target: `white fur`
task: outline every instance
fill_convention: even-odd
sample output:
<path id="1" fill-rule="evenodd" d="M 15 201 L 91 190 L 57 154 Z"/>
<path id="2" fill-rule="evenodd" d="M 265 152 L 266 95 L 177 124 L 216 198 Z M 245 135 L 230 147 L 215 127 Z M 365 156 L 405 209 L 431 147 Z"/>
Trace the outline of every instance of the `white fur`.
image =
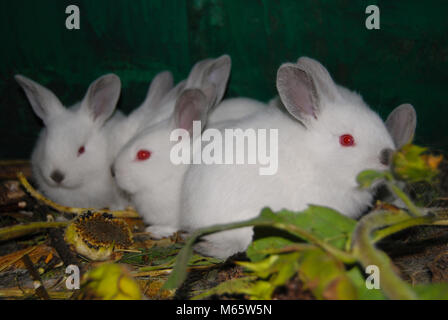
<path id="1" fill-rule="evenodd" d="M 350 217 L 357 217 L 370 205 L 372 198 L 371 191 L 358 189 L 356 177 L 359 172 L 368 169 L 384 170 L 388 168 L 379 161 L 381 151 L 385 149 L 394 149 L 394 143 L 383 122 L 378 115 L 365 104 L 360 96 L 334 84 L 323 66 L 310 58 L 301 58 L 297 65 L 287 64 L 279 69 L 278 87 L 282 101 L 287 107 L 291 114 L 286 114 L 278 108 L 271 108 L 276 105 L 275 100 L 271 101 L 271 107 L 241 120 L 229 121 L 216 126 L 221 130 L 229 128 L 278 129 L 279 136 L 278 147 L 278 172 L 271 176 L 260 176 L 257 165 L 191 165 L 184 177 L 181 199 L 180 228 L 189 231 L 216 224 L 235 222 L 256 217 L 264 206 L 276 211 L 286 209 L 297 211 L 304 210 L 310 204 L 320 205 L 333 208 Z M 250 227 L 206 236 L 195 248 L 203 254 L 221 258 L 226 258 L 235 253 L 245 250 L 251 241 L 253 232 Z M 355 146 L 347 147 L 340 146 L 339 137 L 348 133 L 355 137 Z M 308 75 L 298 80 L 293 77 L 284 77 L 282 71 L 287 70 L 304 72 Z M 307 88 L 303 79 L 312 79 L 315 89 Z M 302 104 L 299 108 L 295 103 Z M 318 93 L 313 98 L 313 92 Z"/>
<path id="2" fill-rule="evenodd" d="M 115 209 L 122 208 L 126 205 L 126 200 L 122 197 L 111 176 L 109 168 L 112 155 L 108 148 L 109 142 L 108 138 L 114 130 L 114 125 L 125 117 L 118 112 L 107 124 L 104 128 L 91 127 L 91 124 L 73 109 L 67 109 L 66 113 L 62 114 L 46 128 L 42 130 L 31 158 L 33 176 L 40 190 L 51 199 L 63 205 L 75 207 L 98 208 L 110 207 Z M 51 180 L 50 175 L 55 168 L 59 168 L 65 173 L 66 177 L 60 186 Z M 82 156 L 77 157 L 77 149 L 81 145 L 85 145 L 86 151 Z"/>
<path id="3" fill-rule="evenodd" d="M 23 88 L 36 114 L 43 120 L 45 127 L 41 132 L 31 157 L 33 175 L 40 190 L 51 199 L 63 205 L 76 207 L 111 208 L 122 207 L 125 203 L 110 174 L 110 163 L 113 158 L 110 138 L 115 126 L 126 118 L 121 113 L 117 113 L 112 117 L 120 92 L 120 81 L 117 76 L 110 74 L 102 77 L 93 82 L 83 100 L 79 103 L 70 108 L 66 109 L 52 92 L 31 80 L 19 75 L 15 78 Z M 51 177 L 55 170 L 60 172 L 65 176 L 59 184 Z M 83 146 L 86 151 L 81 154 L 77 151 Z"/>
<path id="4" fill-rule="evenodd" d="M 198 62 L 192 69 L 185 85 L 175 101 L 171 100 L 160 108 L 174 110 L 169 118 L 154 124 L 150 125 L 140 132 L 122 148 L 114 163 L 115 178 L 120 188 L 130 195 L 137 210 L 143 217 L 145 222 L 151 225 L 147 230 L 155 237 L 159 238 L 169 235 L 178 230 L 179 224 L 179 202 L 182 180 L 188 165 L 173 165 L 170 159 L 170 150 L 177 142 L 170 142 L 170 135 L 173 130 L 183 126 L 187 121 L 187 127 L 192 125 L 189 117 L 191 113 L 191 119 L 201 120 L 204 126 L 208 111 L 219 103 L 223 97 L 230 71 L 230 59 L 227 55 L 216 59 L 209 59 Z M 237 117 L 242 116 L 255 111 L 261 104 L 254 104 L 247 102 L 243 109 L 235 110 L 231 103 L 227 103 L 223 108 L 219 107 L 212 112 L 211 122 L 217 122 L 229 118 L 233 118 L 238 111 Z M 148 150 L 152 153 L 150 159 L 143 161 L 136 160 L 136 155 L 139 150 Z M 239 108 L 242 104 L 237 104 Z"/>
<path id="5" fill-rule="evenodd" d="M 176 99 L 185 85 L 185 82 L 181 82 L 174 87 L 172 75 L 170 71 L 164 71 L 155 76 L 151 83 L 146 97 L 143 103 L 129 114 L 126 119 L 118 123 L 111 132 L 112 149 L 113 160 L 115 159 L 119 152 L 129 140 L 138 134 L 143 129 L 168 118 L 173 112 Z"/>
<path id="6" fill-rule="evenodd" d="M 24 89 L 37 115 L 42 118 L 46 127 L 42 131 L 32 155 L 33 174 L 41 191 L 55 201 L 67 206 L 101 208 L 122 209 L 130 203 L 127 196 L 119 189 L 111 175 L 110 167 L 118 152 L 134 135 L 146 125 L 166 119 L 174 108 L 161 110 L 157 109 L 163 100 L 164 105 L 169 101 L 173 101 L 185 83 L 181 83 L 174 89 L 171 72 L 161 72 L 152 81 L 144 102 L 127 117 L 118 112 L 113 117 L 109 118 L 114 109 L 118 99 L 120 90 L 120 80 L 114 75 L 104 76 L 93 82 L 88 92 L 93 95 L 89 99 L 87 94 L 83 101 L 68 109 L 64 108 L 57 98 L 51 91 L 24 77 L 18 76 L 17 79 Z M 65 179 L 59 184 L 52 180 L 51 175 L 56 169 L 64 173 Z M 97 118 L 92 117 L 93 104 L 98 105 L 105 116 Z M 79 146 L 84 146 L 86 151 L 81 155 L 77 154 Z"/>
<path id="7" fill-rule="evenodd" d="M 252 99 L 248 98 L 233 98 L 225 100 L 216 107 L 210 114 L 207 121 L 206 127 L 213 127 L 221 122 L 225 121 L 238 120 L 252 115 L 269 107 L 267 105 Z"/>

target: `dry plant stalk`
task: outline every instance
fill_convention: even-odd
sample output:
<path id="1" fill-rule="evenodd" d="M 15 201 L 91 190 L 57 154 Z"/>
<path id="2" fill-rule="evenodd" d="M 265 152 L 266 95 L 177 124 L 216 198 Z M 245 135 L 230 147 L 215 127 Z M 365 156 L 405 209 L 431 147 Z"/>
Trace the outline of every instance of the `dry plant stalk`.
<path id="1" fill-rule="evenodd" d="M 0 297 L 3 298 L 18 298 L 22 299 L 28 297 L 26 296 L 31 297 L 36 295 L 34 289 L 28 289 L 20 288 L 14 287 L 16 288 L 4 288 L 0 289 Z M 55 291 L 53 292 L 49 291 L 48 294 L 51 300 L 52 299 L 69 299 L 73 294 L 73 292 L 59 291 Z"/>
<path id="2" fill-rule="evenodd" d="M 22 172 L 18 172 L 17 176 L 20 182 L 29 194 L 34 198 L 57 211 L 62 212 L 70 213 L 78 215 L 85 213 L 86 211 L 90 211 L 94 212 L 99 211 L 110 214 L 118 218 L 140 218 L 136 211 L 132 210 L 125 210 L 115 211 L 104 209 L 99 210 L 95 208 L 75 208 L 61 205 L 56 203 L 45 197 L 33 188 L 25 177 Z"/>
<path id="3" fill-rule="evenodd" d="M 23 258 L 23 256 L 27 255 L 34 251 L 36 248 L 37 250 L 37 246 L 33 246 L 21 254 L 17 257 L 8 262 L 2 266 L 0 268 L 0 272 L 2 272 L 7 269 L 12 265 L 14 264 Z"/>

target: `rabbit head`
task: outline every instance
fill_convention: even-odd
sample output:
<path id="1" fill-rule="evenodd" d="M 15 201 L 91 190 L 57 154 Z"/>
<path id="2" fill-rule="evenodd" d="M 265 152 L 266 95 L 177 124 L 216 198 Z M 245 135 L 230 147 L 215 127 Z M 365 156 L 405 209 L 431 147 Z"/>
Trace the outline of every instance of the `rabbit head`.
<path id="1" fill-rule="evenodd" d="M 107 168 L 110 161 L 108 151 L 107 137 L 103 129 L 114 111 L 119 97 L 121 84 L 119 78 L 113 74 L 108 74 L 99 78 L 92 83 L 82 101 L 71 108 L 67 109 L 52 92 L 39 84 L 21 75 L 16 75 L 15 78 L 24 90 L 35 113 L 43 122 L 45 126 L 41 133 L 32 157 L 33 170 L 39 184 L 43 183 L 52 187 L 74 189 L 81 187 Z"/>
<path id="2" fill-rule="evenodd" d="M 171 148 L 178 142 L 170 140 L 171 132 L 176 129 L 184 129 L 192 135 L 193 131 L 193 121 L 201 121 L 200 131 L 204 128 L 209 110 L 215 106 L 223 97 L 230 71 L 230 58 L 226 55 L 215 59 L 209 59 L 198 62 L 192 69 L 186 81 L 176 99 L 167 99 L 169 104 L 174 103 L 174 111 L 168 119 L 149 126 L 136 135 L 120 152 L 115 162 L 114 167 L 115 178 L 119 186 L 130 195 L 152 188 L 157 188 L 164 181 L 175 175 L 180 175 L 178 181 L 185 169 L 185 165 L 173 165 L 170 159 Z M 159 106 L 158 108 L 170 109 L 170 106 Z"/>
<path id="3" fill-rule="evenodd" d="M 336 85 L 326 69 L 319 63 L 311 58 L 302 57 L 296 64 L 286 63 L 279 68 L 277 75 L 277 87 L 281 99 L 286 108 L 292 116 L 301 122 L 306 129 L 306 137 L 308 148 L 312 149 L 316 160 L 321 164 L 323 170 L 328 169 L 328 175 L 337 177 L 342 175 L 353 184 L 358 173 L 367 169 L 384 170 L 388 168 L 392 152 L 405 141 L 409 139 L 415 128 L 409 106 L 401 106 L 394 110 L 388 120 L 389 125 L 385 125 L 381 118 L 365 104 L 360 96 L 342 87 Z"/>
<path id="4" fill-rule="evenodd" d="M 177 100 L 174 112 L 172 116 L 164 121 L 159 122 L 143 130 L 123 147 L 115 161 L 114 166 L 115 178 L 120 188 L 132 195 L 139 192 L 143 192 L 149 188 L 153 187 L 157 188 L 167 180 L 176 174 L 182 165 L 175 166 L 170 159 L 171 149 L 176 142 L 170 140 L 171 132 L 177 128 L 187 130 L 191 135 L 193 131 L 193 121 L 200 121 L 205 125 L 205 118 L 207 111 L 207 99 L 200 89 L 188 89 L 183 92 Z"/>

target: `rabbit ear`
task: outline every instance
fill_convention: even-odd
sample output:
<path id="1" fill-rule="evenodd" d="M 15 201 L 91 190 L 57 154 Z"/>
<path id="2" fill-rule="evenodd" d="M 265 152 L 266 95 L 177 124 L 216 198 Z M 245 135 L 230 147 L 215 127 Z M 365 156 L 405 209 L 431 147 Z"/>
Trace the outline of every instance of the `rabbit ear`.
<path id="1" fill-rule="evenodd" d="M 92 120 L 101 125 L 111 116 L 114 111 L 119 98 L 121 87 L 121 83 L 119 77 L 114 74 L 107 74 L 97 79 L 90 85 L 86 94 L 81 104 L 81 108 L 82 112 L 88 112 L 88 113 Z"/>
<path id="2" fill-rule="evenodd" d="M 145 106 L 150 106 L 154 107 L 159 105 L 164 96 L 173 88 L 173 78 L 172 73 L 168 71 L 163 71 L 165 72 L 161 72 L 155 76 L 151 83 L 146 97 L 144 103 Z"/>
<path id="3" fill-rule="evenodd" d="M 306 57 L 302 57 L 298 59 L 297 64 L 299 68 L 303 70 L 307 73 L 314 83 L 318 97 L 321 99 L 325 98 L 331 101 L 333 101 L 339 97 L 339 93 L 335 83 L 334 82 L 327 69 L 321 64 L 317 61 L 313 59 Z"/>
<path id="4" fill-rule="evenodd" d="M 15 79 L 24 90 L 27 97 L 36 115 L 43 120 L 46 125 L 50 117 L 65 109 L 60 101 L 51 91 L 30 79 L 24 76 L 20 75 L 16 75 Z"/>
<path id="5" fill-rule="evenodd" d="M 336 86 L 326 69 L 316 61 L 305 57 L 300 59 L 297 64 L 287 63 L 283 64 L 279 69 L 277 73 L 277 88 L 281 99 L 287 109 L 293 116 L 306 124 L 313 119 L 317 119 L 322 107 L 322 99 L 334 100 L 339 96 Z"/>
<path id="6" fill-rule="evenodd" d="M 198 89 L 187 89 L 183 91 L 177 100 L 174 113 L 174 118 L 176 127 L 184 129 L 192 133 L 193 125 L 193 121 L 201 121 L 202 129 L 205 125 L 205 121 L 207 113 L 208 106 L 206 97 L 202 91 Z"/>
<path id="7" fill-rule="evenodd" d="M 297 65 L 288 63 L 282 65 L 277 72 L 277 89 L 281 99 L 287 110 L 296 118 L 306 123 L 307 123 L 311 117 L 317 119 L 317 102 L 316 89 L 312 81 L 305 71 L 299 69 Z"/>
<path id="8" fill-rule="evenodd" d="M 188 88 L 200 87 L 202 82 L 203 76 L 207 67 L 212 60 L 213 59 L 205 59 L 196 63 L 191 70 L 189 74 L 187 79 L 186 86 Z"/>
<path id="9" fill-rule="evenodd" d="M 408 104 L 402 104 L 391 112 L 386 121 L 386 126 L 393 139 L 395 144 L 398 149 L 404 145 L 412 141 L 415 132 L 416 126 L 416 114 L 415 110 L 412 105 Z"/>
<path id="10" fill-rule="evenodd" d="M 173 91 L 173 77 L 170 71 L 164 71 L 155 76 L 151 83 L 146 97 L 142 105 L 133 111 L 129 116 L 129 118 L 142 119 L 148 119 L 148 122 L 138 120 L 138 123 L 143 127 L 149 124 L 154 123 L 169 116 L 169 110 L 164 109 L 166 98 L 170 95 L 175 97 Z"/>
<path id="11" fill-rule="evenodd" d="M 202 87 L 209 85 L 214 85 L 215 89 L 215 99 L 212 103 L 220 102 L 223 97 L 227 86 L 227 83 L 230 75 L 231 67 L 231 60 L 228 55 L 224 55 L 211 61 L 205 71 L 203 80 Z"/>
<path id="12" fill-rule="evenodd" d="M 199 62 L 193 67 L 187 80 L 186 88 L 201 88 L 205 93 L 204 89 L 213 86 L 215 87 L 214 94 L 213 96 L 206 96 L 210 102 L 210 106 L 221 100 L 225 92 L 230 74 L 231 66 L 231 58 L 227 55 L 223 55 L 216 59 L 206 59 Z M 210 94 L 213 91 L 209 91 Z"/>

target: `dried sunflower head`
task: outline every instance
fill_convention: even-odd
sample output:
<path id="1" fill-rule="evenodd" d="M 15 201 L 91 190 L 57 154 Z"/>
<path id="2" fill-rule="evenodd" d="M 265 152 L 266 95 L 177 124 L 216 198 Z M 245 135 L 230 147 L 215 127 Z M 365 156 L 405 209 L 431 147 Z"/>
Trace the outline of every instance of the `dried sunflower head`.
<path id="1" fill-rule="evenodd" d="M 132 234 L 127 223 L 119 219 L 115 219 L 112 215 L 105 213 L 88 211 L 75 219 L 67 228 L 65 234 L 65 239 L 74 249 L 78 253 L 94 261 L 102 261 L 111 259 L 115 249 L 128 249 L 133 243 Z"/>

